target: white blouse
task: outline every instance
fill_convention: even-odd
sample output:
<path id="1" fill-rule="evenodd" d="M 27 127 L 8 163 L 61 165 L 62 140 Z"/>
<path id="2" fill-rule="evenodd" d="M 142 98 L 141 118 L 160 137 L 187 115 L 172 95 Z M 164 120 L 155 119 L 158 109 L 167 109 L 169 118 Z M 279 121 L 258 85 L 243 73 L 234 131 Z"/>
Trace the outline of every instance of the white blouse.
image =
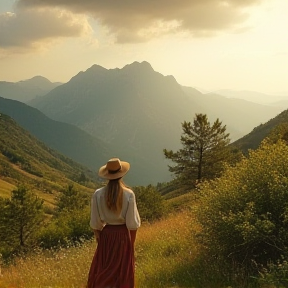
<path id="1" fill-rule="evenodd" d="M 129 230 L 135 230 L 139 228 L 141 224 L 141 222 L 136 203 L 135 195 L 133 191 L 125 187 L 123 190 L 123 202 L 122 209 L 120 215 L 108 209 L 106 204 L 105 195 L 106 187 L 101 188 L 96 190 L 92 196 L 91 203 L 91 212 L 90 225 L 92 229 L 97 230 L 102 230 L 106 224 L 111 225 L 118 225 L 125 224 Z"/>

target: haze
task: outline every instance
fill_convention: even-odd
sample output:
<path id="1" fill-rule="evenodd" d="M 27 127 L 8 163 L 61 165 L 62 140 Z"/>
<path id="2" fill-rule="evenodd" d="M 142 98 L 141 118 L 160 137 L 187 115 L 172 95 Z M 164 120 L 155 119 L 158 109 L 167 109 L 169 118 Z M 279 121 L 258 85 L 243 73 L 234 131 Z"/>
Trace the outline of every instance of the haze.
<path id="1" fill-rule="evenodd" d="M 227 89 L 242 90 L 251 90 L 274 95 L 288 95 L 288 41 L 287 37 L 288 19 L 287 15 L 288 7 L 288 0 L 160 0 L 156 1 L 126 0 L 120 1 L 78 0 L 0 0 L 0 81 L 17 82 L 40 74 L 53 82 L 67 82 L 71 77 L 95 64 L 108 68 L 122 67 L 134 61 L 149 61 L 155 70 L 165 75 L 173 75 L 179 84 L 209 90 Z"/>

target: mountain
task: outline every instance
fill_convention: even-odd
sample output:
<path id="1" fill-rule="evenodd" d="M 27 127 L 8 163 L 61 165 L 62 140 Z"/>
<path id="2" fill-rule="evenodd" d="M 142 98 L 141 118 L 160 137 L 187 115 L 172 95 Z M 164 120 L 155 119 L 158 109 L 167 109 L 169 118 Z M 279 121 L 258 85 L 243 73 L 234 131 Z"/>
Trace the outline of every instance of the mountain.
<path id="1" fill-rule="evenodd" d="M 166 181 L 171 179 L 167 167 L 168 162 L 163 155 L 163 149 L 180 149 L 181 123 L 185 121 L 193 121 L 195 113 L 206 113 L 211 121 L 218 118 L 227 126 L 232 138 L 236 139 L 244 135 L 257 125 L 273 117 L 279 113 L 279 108 L 263 106 L 241 100 L 234 102 L 222 96 L 205 95 L 195 89 L 182 87 L 173 76 L 165 76 L 155 71 L 148 62 L 135 62 L 120 69 L 106 69 L 98 65 L 94 65 L 84 72 L 80 72 L 68 82 L 54 89 L 42 97 L 39 97 L 28 103 L 53 119 L 75 125 L 109 144 L 109 153 L 113 156 L 117 156 L 131 162 L 131 172 L 133 176 L 142 178 L 141 183 L 146 184 Z"/>
<path id="2" fill-rule="evenodd" d="M 240 99 L 223 97 L 223 96 L 213 93 L 204 94 L 197 92 L 196 93 L 194 88 L 187 87 L 183 87 L 184 91 L 193 98 L 193 100 L 199 104 L 202 108 L 202 112 L 207 114 L 212 119 L 218 118 L 226 125 L 231 137 L 232 141 L 237 139 L 248 133 L 256 126 L 265 122 L 286 109 L 286 105 L 273 106 L 263 105 Z"/>
<path id="3" fill-rule="evenodd" d="M 20 184 L 28 185 L 32 189 L 42 198 L 46 201 L 46 204 L 53 205 L 56 195 L 64 189 L 71 183 L 80 189 L 92 193 L 91 188 L 84 187 L 82 184 L 76 183 L 84 179 L 83 174 L 85 177 L 85 181 L 91 180 L 96 181 L 95 174 L 88 169 L 66 157 L 49 148 L 30 134 L 30 133 L 18 125 L 15 120 L 6 115 L 1 112 L 0 117 L 0 178 L 1 186 L 0 191 L 2 196 L 2 189 L 7 185 L 12 188 Z"/>
<path id="4" fill-rule="evenodd" d="M 52 83 L 47 79 L 41 76 L 36 76 L 27 80 L 16 82 L 10 82 L 0 81 L 0 96 L 9 99 L 17 100 L 25 103 L 31 100 L 36 97 L 42 96 L 46 94 L 53 89 L 62 84 L 63 83 Z"/>
<path id="5" fill-rule="evenodd" d="M 96 170 L 107 161 L 108 155 L 106 144 L 75 126 L 50 119 L 38 110 L 23 103 L 15 100 L 5 99 L 0 97 L 0 112 L 8 115 L 14 119 L 18 124 L 51 148 L 58 151 L 64 155 L 83 165 L 87 166 L 91 169 Z"/>
<path id="6" fill-rule="evenodd" d="M 257 103 L 269 105 L 278 105 L 275 103 L 279 102 L 279 103 L 279 106 L 283 107 L 283 103 L 280 102 L 281 101 L 285 100 L 287 101 L 288 96 L 288 92 L 285 97 L 285 95 L 271 95 L 254 91 L 250 91 L 244 90 L 238 91 L 226 89 L 224 89 L 220 90 L 214 91 L 215 94 L 217 94 L 231 98 L 241 99 L 244 100 Z M 286 102 L 286 107 L 288 107 Z"/>
<path id="7" fill-rule="evenodd" d="M 245 153 L 247 153 L 248 149 L 257 149 L 262 140 L 267 137 L 272 130 L 278 126 L 282 124 L 288 124 L 288 109 L 271 119 L 265 123 L 260 125 L 256 127 L 248 134 L 243 137 L 232 143 L 232 145 L 243 151 Z"/>
<path id="8" fill-rule="evenodd" d="M 108 70 L 95 64 L 85 72 L 80 72 L 67 83 L 56 88 L 43 97 L 36 99 L 29 103 L 53 119 L 73 124 L 93 135 L 110 144 L 110 155 L 119 157 L 131 162 L 131 174 L 141 180 L 138 185 L 161 182 L 170 180 L 170 174 L 167 167 L 167 162 L 162 151 L 165 147 L 173 149 L 179 146 L 179 141 L 181 133 L 181 122 L 194 117 L 193 109 L 198 107 L 197 103 L 193 103 L 182 90 L 180 86 L 172 76 L 164 76 L 154 71 L 150 64 L 146 62 L 140 63 L 136 62 L 130 65 L 126 65 L 123 69 L 114 69 Z"/>

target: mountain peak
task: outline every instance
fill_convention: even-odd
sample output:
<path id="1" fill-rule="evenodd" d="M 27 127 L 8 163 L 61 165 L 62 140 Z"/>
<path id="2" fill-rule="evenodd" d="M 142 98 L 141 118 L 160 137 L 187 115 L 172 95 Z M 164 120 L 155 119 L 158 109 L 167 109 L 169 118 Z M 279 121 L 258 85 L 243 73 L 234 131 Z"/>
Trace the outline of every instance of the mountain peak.
<path id="1" fill-rule="evenodd" d="M 133 71 L 133 72 L 137 71 L 146 72 L 155 72 L 151 65 L 151 64 L 146 61 L 141 62 L 135 61 L 133 63 L 126 65 L 123 68 L 123 70 Z"/>
<path id="2" fill-rule="evenodd" d="M 34 76 L 34 77 L 30 79 L 24 80 L 17 82 L 20 84 L 25 84 L 39 86 L 43 85 L 47 85 L 52 84 L 52 82 L 46 78 L 42 76 L 38 75 L 39 76 Z"/>
<path id="3" fill-rule="evenodd" d="M 97 64 L 95 64 L 93 65 L 84 72 L 81 72 L 78 74 L 83 73 L 86 75 L 91 75 L 100 74 L 104 73 L 108 71 L 107 69 Z"/>

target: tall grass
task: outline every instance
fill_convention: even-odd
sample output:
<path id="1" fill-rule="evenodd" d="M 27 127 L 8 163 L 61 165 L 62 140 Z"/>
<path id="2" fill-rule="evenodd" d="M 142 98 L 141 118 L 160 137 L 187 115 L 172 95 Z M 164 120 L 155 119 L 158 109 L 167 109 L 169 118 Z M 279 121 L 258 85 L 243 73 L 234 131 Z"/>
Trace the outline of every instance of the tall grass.
<path id="1" fill-rule="evenodd" d="M 138 231 L 136 243 L 136 288 L 226 288 L 230 287 L 225 274 L 225 265 L 221 266 L 213 262 L 211 257 L 205 258 L 201 253 L 201 247 L 197 246 L 194 235 L 199 229 L 193 218 L 193 212 L 186 210 L 168 216 L 167 218 L 152 224 L 148 224 L 144 223 Z M 86 284 L 89 269 L 96 246 L 95 240 L 88 241 L 78 247 L 73 247 L 56 251 L 37 251 L 32 255 L 22 258 L 18 258 L 13 265 L 6 267 L 2 267 L 2 277 L 0 274 L 0 288 L 84 288 Z M 276 287 L 288 287 L 286 286 L 265 286 L 264 281 L 262 285 L 257 287 L 269 288 Z M 232 288 L 239 287 L 244 288 L 240 282 Z"/>
<path id="2" fill-rule="evenodd" d="M 191 212 L 182 212 L 150 225 L 144 223 L 138 232 L 136 243 L 136 287 L 144 288 L 179 287 L 191 287 L 191 279 L 189 269 L 189 264 L 195 256 L 197 250 L 196 246 L 191 245 L 191 230 L 195 228 L 191 224 Z M 13 265 L 6 268 L 2 268 L 2 278 L 0 275 L 0 288 L 7 288 L 80 288 L 85 287 L 89 269 L 96 246 L 95 241 L 85 242 L 82 246 L 56 251 L 40 251 L 30 256 L 23 258 L 18 258 Z"/>
<path id="3" fill-rule="evenodd" d="M 137 240 L 136 259 L 136 276 L 138 287 L 144 288 L 163 287 L 190 287 L 193 280 L 191 277 L 190 266 L 197 253 L 197 249 L 196 245 L 192 243 L 192 231 L 198 228 L 193 224 L 191 212 L 186 211 L 172 215 L 166 219 L 153 224 L 145 226 L 139 231 L 139 235 Z"/>
<path id="4" fill-rule="evenodd" d="M 95 248 L 95 243 L 87 242 L 79 247 L 73 247 L 56 251 L 41 251 L 25 258 L 18 258 L 15 263 L 7 268 L 2 269 L 2 278 L 0 275 L 0 287 L 3 288 L 53 288 L 62 288 L 66 287 L 73 288 L 84 288 L 88 273 L 89 267 Z"/>

